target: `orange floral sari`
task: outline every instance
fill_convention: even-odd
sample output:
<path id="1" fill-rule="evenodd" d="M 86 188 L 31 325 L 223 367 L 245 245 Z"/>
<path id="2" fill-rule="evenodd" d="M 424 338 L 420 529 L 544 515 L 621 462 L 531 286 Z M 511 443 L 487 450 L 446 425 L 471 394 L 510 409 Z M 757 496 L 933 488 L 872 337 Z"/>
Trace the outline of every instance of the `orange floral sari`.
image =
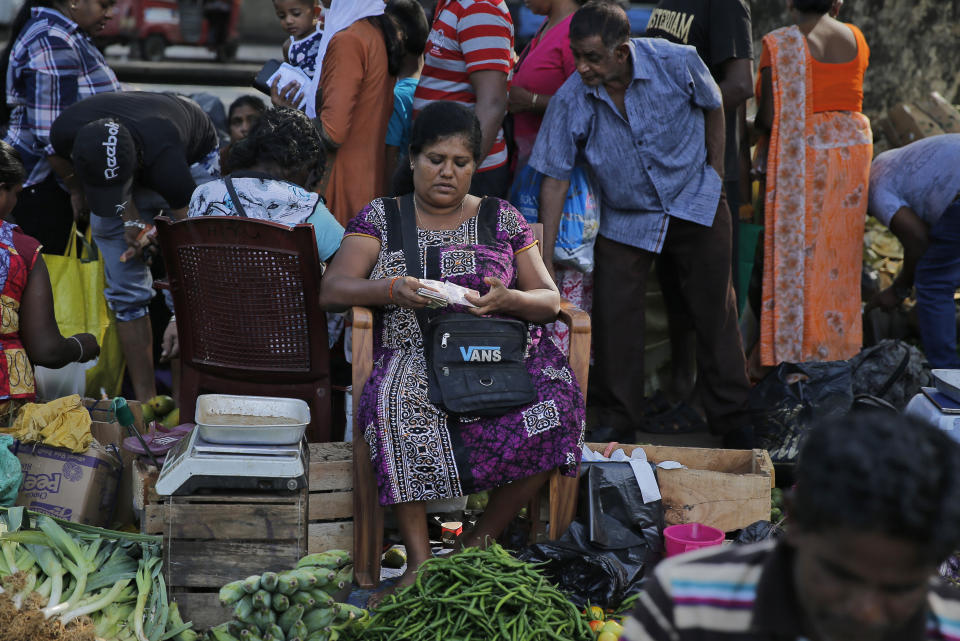
<path id="1" fill-rule="evenodd" d="M 868 119 L 861 113 L 845 111 L 813 112 L 811 62 L 804 35 L 794 26 L 775 30 L 762 39 L 770 58 L 773 87 L 774 117 L 769 143 L 765 205 L 763 292 L 761 315 L 761 361 L 766 367 L 786 362 L 841 360 L 855 356 L 862 344 L 861 298 L 860 293 L 863 237 L 873 137 Z"/>

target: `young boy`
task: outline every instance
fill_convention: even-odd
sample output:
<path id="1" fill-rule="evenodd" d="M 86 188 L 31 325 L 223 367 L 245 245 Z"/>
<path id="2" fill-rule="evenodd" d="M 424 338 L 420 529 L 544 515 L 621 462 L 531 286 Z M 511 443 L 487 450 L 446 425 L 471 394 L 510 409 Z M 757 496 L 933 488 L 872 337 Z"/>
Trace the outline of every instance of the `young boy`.
<path id="1" fill-rule="evenodd" d="M 274 0 L 276 14 L 286 32 L 290 34 L 290 38 L 283 44 L 284 59 L 291 65 L 300 69 L 312 78 L 316 67 L 316 59 L 322 36 L 322 28 L 318 23 L 320 12 L 320 7 L 315 0 Z"/>
<path id="2" fill-rule="evenodd" d="M 413 98 L 424 62 L 424 51 L 430 29 L 424 10 L 417 0 L 390 0 L 387 4 L 385 11 L 398 25 L 403 37 L 405 53 L 394 90 L 394 110 L 388 125 L 386 140 L 386 152 L 385 183 L 386 193 L 394 193 L 392 186 L 394 173 L 397 167 L 407 156 L 413 116 Z"/>

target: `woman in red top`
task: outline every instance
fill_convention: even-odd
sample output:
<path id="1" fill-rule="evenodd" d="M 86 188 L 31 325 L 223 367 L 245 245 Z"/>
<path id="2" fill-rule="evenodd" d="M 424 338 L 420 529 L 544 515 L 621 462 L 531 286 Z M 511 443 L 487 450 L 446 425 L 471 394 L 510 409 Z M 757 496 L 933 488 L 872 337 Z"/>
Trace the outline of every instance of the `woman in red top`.
<path id="1" fill-rule="evenodd" d="M 513 116 L 517 176 L 523 176 L 520 171 L 527 163 L 548 105 L 552 97 L 575 70 L 575 64 L 570 47 L 569 26 L 573 14 L 586 0 L 525 0 L 525 4 L 534 14 L 547 16 L 535 36 L 523 51 L 516 66 L 508 98 L 508 110 Z M 555 279 L 563 297 L 587 312 L 592 308 L 592 274 L 581 272 L 566 266 L 554 265 Z M 559 322 L 552 326 L 553 333 L 561 342 L 564 352 L 568 351 L 569 329 Z"/>
<path id="2" fill-rule="evenodd" d="M 575 65 L 569 42 L 569 24 L 573 14 L 583 3 L 578 0 L 524 0 L 527 7 L 535 14 L 547 16 L 537 33 L 521 54 L 515 69 L 508 100 L 508 111 L 514 115 L 514 135 L 517 147 L 517 160 L 519 164 L 525 164 L 530 155 L 545 112 L 551 98 L 575 70 Z"/>
<path id="3" fill-rule="evenodd" d="M 870 52 L 859 28 L 835 20 L 842 0 L 788 0 L 796 24 L 770 32 L 764 38 L 757 89 L 759 126 L 768 136 L 758 147 L 758 168 L 766 174 L 763 289 L 759 357 L 764 367 L 786 362 L 845 360 L 859 352 L 862 340 L 860 287 L 863 237 L 872 143 L 869 120 L 861 113 L 863 94 L 862 83 Z"/>
<path id="4" fill-rule="evenodd" d="M 7 220 L 16 203 L 25 175 L 25 170 L 14 148 L 0 140 L 0 353 L 0 426 L 10 426 L 18 407 L 35 399 L 33 364 L 57 369 L 73 362 L 85 362 L 99 356 L 99 347 L 93 335 L 84 333 L 65 338 L 60 334 L 54 313 L 53 294 L 48 273 L 40 253 L 41 244 Z"/>

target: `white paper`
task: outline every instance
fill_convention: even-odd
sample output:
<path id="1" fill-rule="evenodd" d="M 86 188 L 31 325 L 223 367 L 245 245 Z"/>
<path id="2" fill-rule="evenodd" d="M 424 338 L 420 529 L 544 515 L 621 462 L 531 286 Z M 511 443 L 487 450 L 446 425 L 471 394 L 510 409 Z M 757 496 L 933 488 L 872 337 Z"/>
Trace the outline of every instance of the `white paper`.
<path id="1" fill-rule="evenodd" d="M 584 444 L 582 462 L 596 462 L 600 463 L 613 462 L 628 462 L 632 468 L 645 504 L 661 499 L 660 491 L 653 471 L 647 461 L 646 454 L 642 448 L 638 447 L 633 450 L 631 457 L 628 457 L 622 448 L 616 449 L 609 458 L 604 457 L 600 452 L 595 452 Z"/>
<path id="2" fill-rule="evenodd" d="M 305 102 L 305 98 L 304 89 L 309 86 L 311 82 L 311 78 L 300 69 L 285 62 L 280 65 L 275 73 L 268 78 L 267 83 L 271 87 L 275 79 L 279 78 L 278 88 L 282 88 L 292 82 L 296 82 L 300 85 L 300 89 L 295 97 L 298 107 L 302 107 Z"/>

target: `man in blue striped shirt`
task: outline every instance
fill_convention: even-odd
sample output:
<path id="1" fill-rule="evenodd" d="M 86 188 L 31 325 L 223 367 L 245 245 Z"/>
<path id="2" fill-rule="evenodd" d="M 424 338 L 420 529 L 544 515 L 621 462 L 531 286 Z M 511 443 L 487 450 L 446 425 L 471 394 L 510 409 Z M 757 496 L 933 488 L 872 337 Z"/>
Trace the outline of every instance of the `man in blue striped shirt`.
<path id="1" fill-rule="evenodd" d="M 630 441 L 643 420 L 644 338 L 646 280 L 655 256 L 662 252 L 671 256 L 677 266 L 682 292 L 698 335 L 698 360 L 702 385 L 701 398 L 712 432 L 724 435 L 728 447 L 752 447 L 752 428 L 745 416 L 749 388 L 731 281 L 731 216 L 722 192 L 724 120 L 720 90 L 694 48 L 657 39 L 630 39 L 630 24 L 624 11 L 613 2 L 592 2 L 577 11 L 570 24 L 570 39 L 578 73 L 570 76 L 549 104 L 529 165 L 544 174 L 540 214 L 544 227 L 544 253 L 552 255 L 570 174 L 578 161 L 589 165 L 601 190 L 601 223 L 595 249 L 594 338 L 596 361 L 591 388 L 597 391 L 602 407 L 598 425 L 615 433 L 603 435 Z"/>
<path id="2" fill-rule="evenodd" d="M 808 433 L 795 474 L 796 488 L 788 495 L 786 533 L 778 540 L 701 550 L 663 561 L 648 581 L 621 639 L 630 641 L 910 641 L 960 639 L 960 590 L 937 576 L 939 565 L 960 547 L 960 446 L 940 429 L 889 413 L 867 412 L 817 426 Z"/>

